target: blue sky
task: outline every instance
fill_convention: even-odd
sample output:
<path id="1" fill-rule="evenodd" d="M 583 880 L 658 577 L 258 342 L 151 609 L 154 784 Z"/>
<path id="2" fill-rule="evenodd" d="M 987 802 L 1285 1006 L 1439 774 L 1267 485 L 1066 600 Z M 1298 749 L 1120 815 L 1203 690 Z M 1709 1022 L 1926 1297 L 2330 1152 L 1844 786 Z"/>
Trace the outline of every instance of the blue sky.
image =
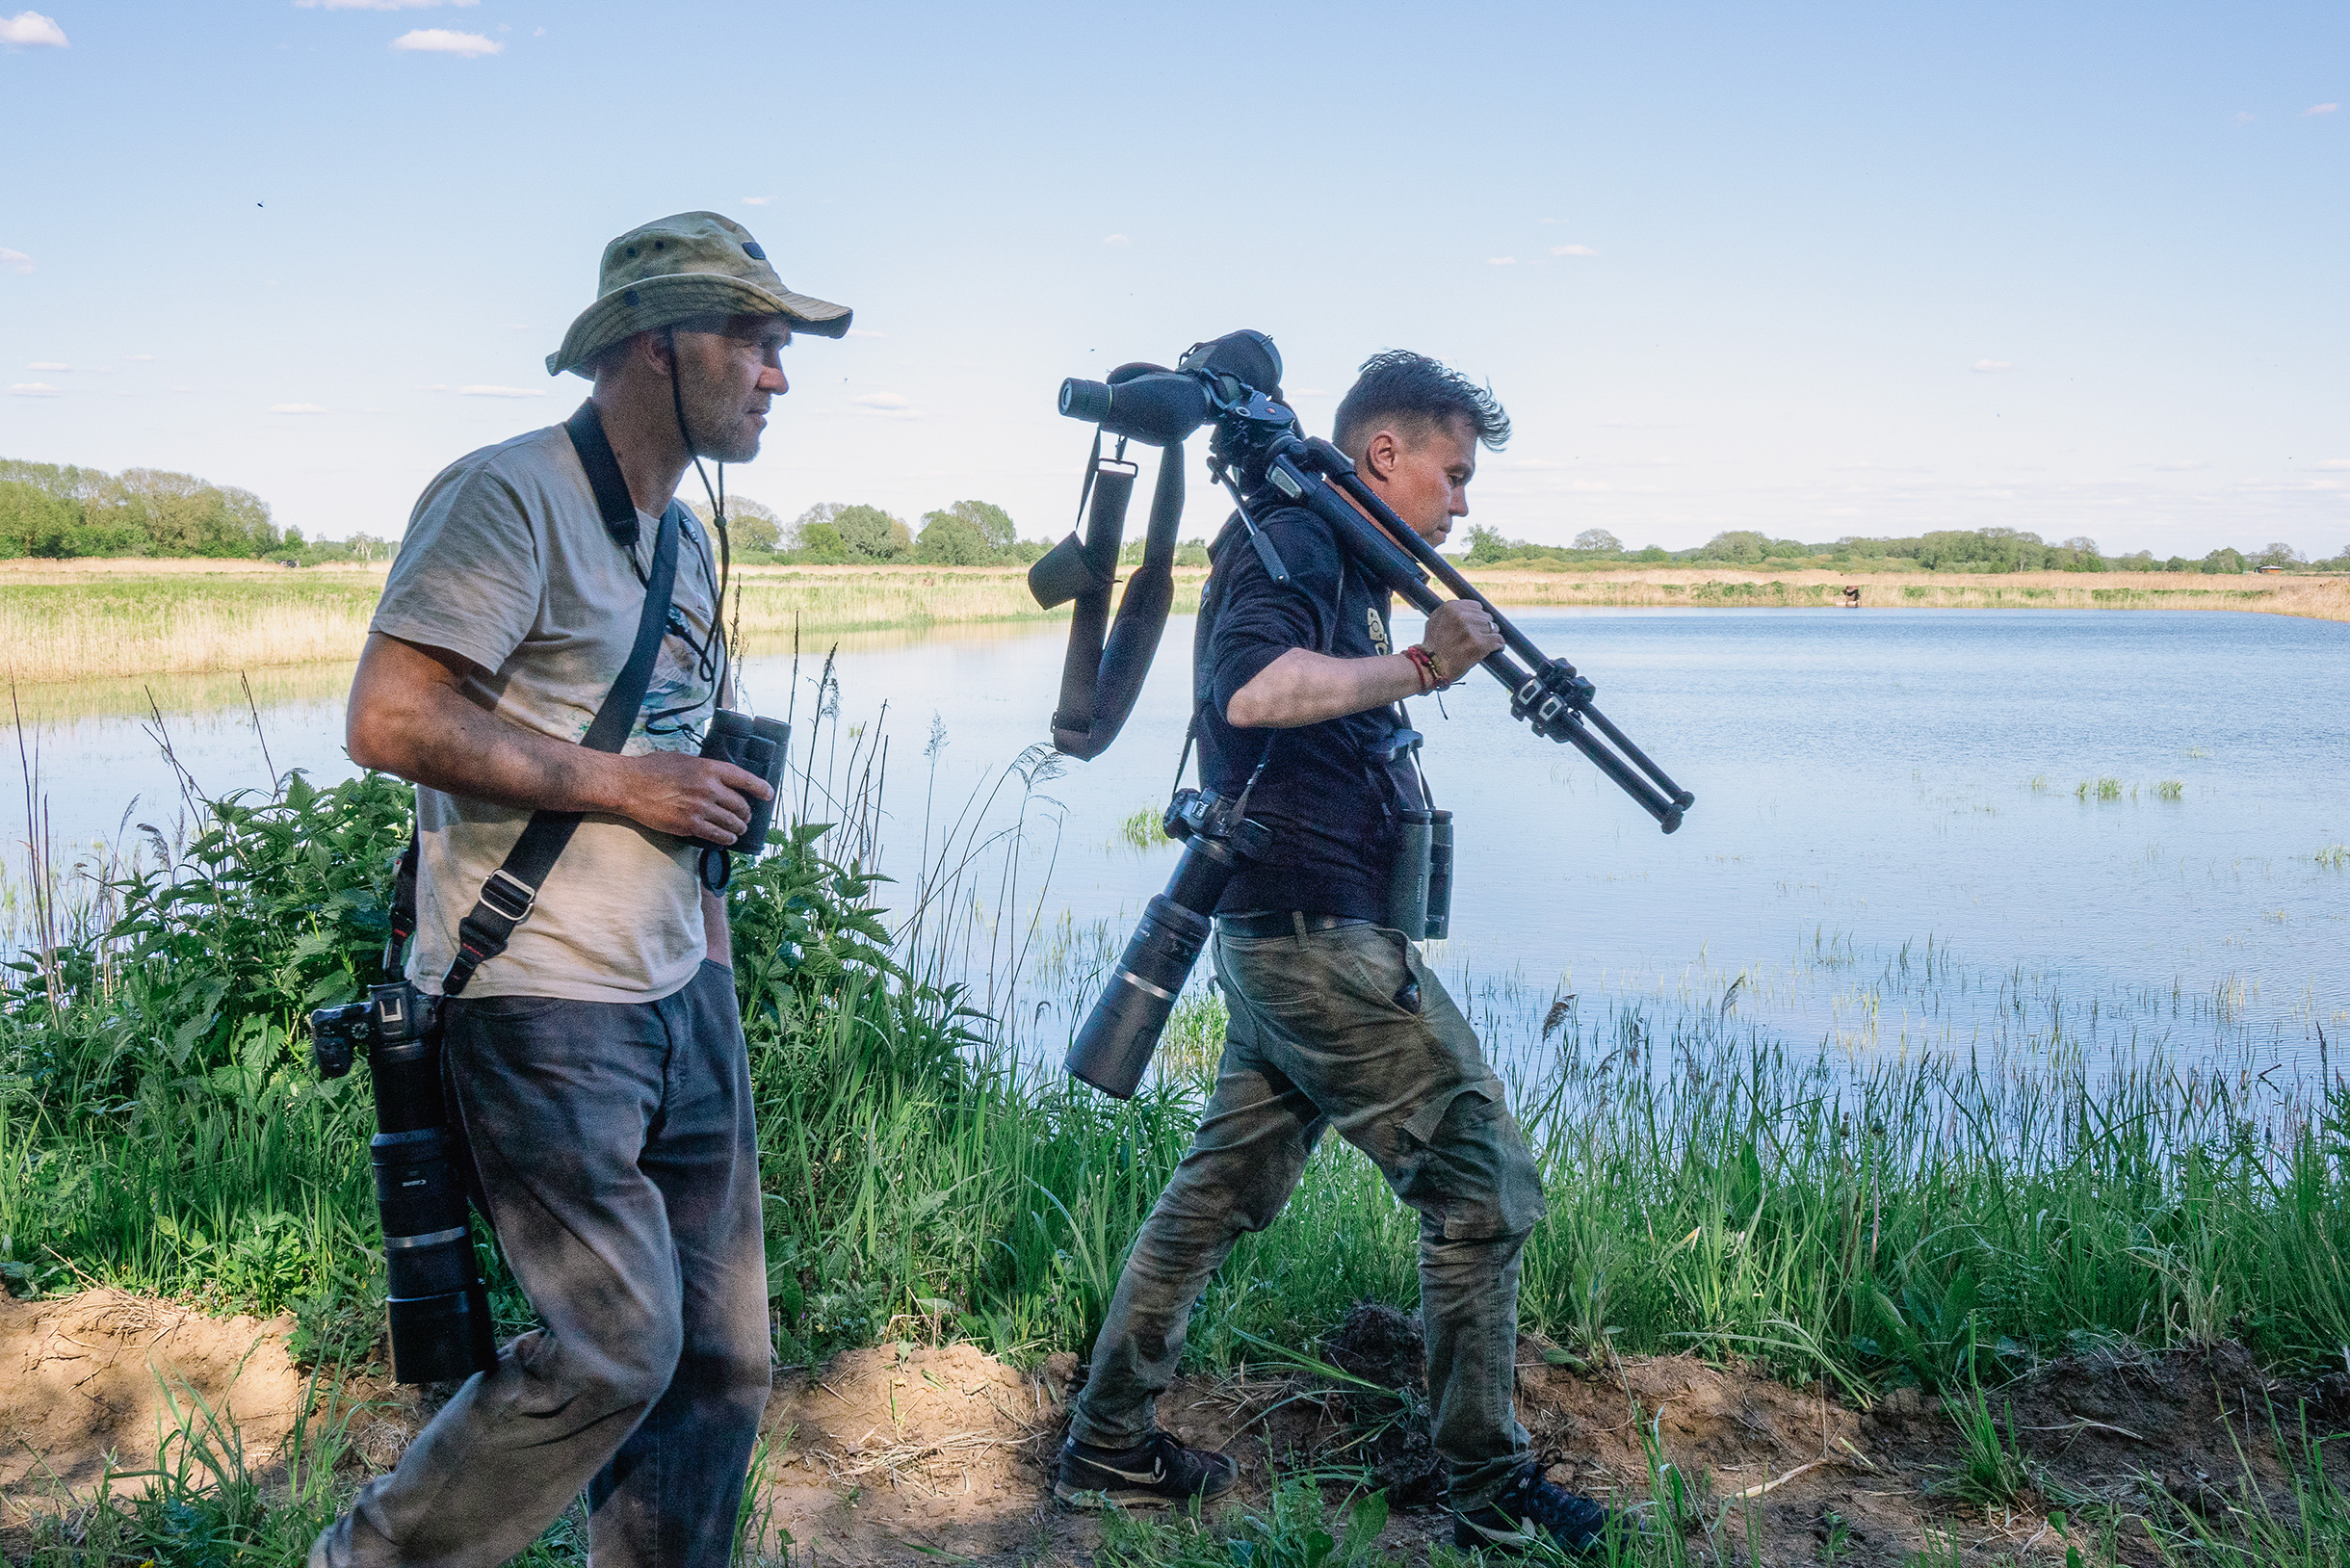
<path id="1" fill-rule="evenodd" d="M 1302 415 L 1319 432 L 1361 358 L 1391 345 L 1435 353 L 1495 387 L 1519 429 L 1472 488 L 1473 519 L 1554 543 L 1590 526 L 1678 548 L 1735 527 L 1809 539 L 1998 524 L 2166 555 L 2283 540 L 2320 556 L 2350 545 L 2350 8 L 2329 6 L 1399 6 L 976 7 L 262 0 L 237 6 L 1 1 L 0 92 L 10 143 L 0 194 L 0 457 L 179 468 L 256 490 L 307 534 L 395 533 L 430 475 L 463 451 L 562 417 L 585 388 L 541 363 L 590 294 L 603 242 L 652 216 L 710 207 L 749 225 L 792 286 L 855 305 L 860 336 L 794 345 L 784 414 L 735 486 L 789 514 L 818 500 L 871 501 L 906 516 L 967 495 L 1004 503 L 1031 536 L 1066 530 L 1084 433 L 1051 411 L 1058 382 L 1246 325 L 1275 335 Z M 1193 530 L 1219 515 L 1195 474 Z"/>

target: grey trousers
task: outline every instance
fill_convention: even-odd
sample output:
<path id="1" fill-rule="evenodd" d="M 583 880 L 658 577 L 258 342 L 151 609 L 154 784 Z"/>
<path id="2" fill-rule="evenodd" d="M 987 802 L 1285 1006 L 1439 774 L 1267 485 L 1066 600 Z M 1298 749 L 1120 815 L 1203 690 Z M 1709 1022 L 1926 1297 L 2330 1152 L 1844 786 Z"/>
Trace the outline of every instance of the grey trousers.
<path id="1" fill-rule="evenodd" d="M 545 1326 L 517 1337 L 489 1372 L 474 1374 L 412 1443 L 391 1474 L 373 1479 L 311 1549 L 311 1568 L 492 1568 L 524 1550 L 585 1488 L 597 1568 L 720 1568 L 728 1559 L 747 1464 L 770 1384 L 770 1347 L 751 1086 L 731 972 L 707 962 L 684 989 L 653 1004 L 616 1005 L 533 998 L 460 999 L 448 1007 L 443 1067 L 500 1246 Z"/>
<path id="2" fill-rule="evenodd" d="M 1474 1031 L 1400 933 L 1366 924 L 1261 939 L 1217 932 L 1214 962 L 1232 1019 L 1216 1082 L 1195 1139 L 1132 1245 L 1071 1427 L 1079 1442 L 1119 1450 L 1140 1442 L 1153 1430 L 1155 1398 L 1175 1377 L 1193 1303 L 1241 1233 L 1265 1230 L 1286 1204 L 1319 1136 L 1329 1126 L 1375 1161 L 1397 1198 L 1419 1212 L 1421 1294 L 1434 1445 L 1447 1460 L 1454 1507 L 1478 1507 L 1529 1461 L 1529 1437 L 1514 1416 L 1514 1381 L 1519 1259 L 1527 1236 L 1545 1212 L 1537 1171 Z M 1408 980 L 1420 987 L 1417 1012 L 1397 1002 Z"/>

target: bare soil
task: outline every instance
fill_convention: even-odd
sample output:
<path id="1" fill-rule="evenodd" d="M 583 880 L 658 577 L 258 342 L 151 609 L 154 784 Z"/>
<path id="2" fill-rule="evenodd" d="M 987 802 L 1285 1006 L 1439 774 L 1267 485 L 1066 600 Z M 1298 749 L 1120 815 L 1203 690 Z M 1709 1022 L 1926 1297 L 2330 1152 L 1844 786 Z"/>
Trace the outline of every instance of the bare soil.
<path id="1" fill-rule="evenodd" d="M 1519 1346 L 1520 1415 L 1556 1481 L 1632 1505 L 1648 1500 L 1657 1465 L 1677 1471 L 1705 1540 L 1696 1559 L 1786 1568 L 1815 1563 L 1833 1534 L 1840 1563 L 1889 1568 L 1950 1540 L 1961 1562 L 2063 1561 L 2064 1541 L 2047 1518 L 2051 1499 L 2105 1501 L 2158 1528 L 2287 1492 L 2304 1439 L 2350 1430 L 2350 1376 L 2291 1385 L 2266 1377 L 2238 1346 L 2150 1352 L 2124 1346 L 2065 1356 L 1991 1394 L 1991 1408 L 2024 1452 L 2028 1486 L 1996 1509 L 1960 1503 L 1948 1485 L 1965 1450 L 1953 1411 L 1909 1388 L 1865 1410 L 1736 1363 L 1717 1365 L 1684 1355 L 1587 1362 L 1529 1336 Z M 1065 1353 L 1021 1371 L 966 1345 L 896 1344 L 846 1353 L 820 1370 L 782 1375 L 770 1405 L 758 1527 L 770 1553 L 789 1540 L 806 1563 L 1088 1563 L 1100 1537 L 1098 1520 L 1053 1505 L 1048 1479 L 1079 1366 Z M 151 1464 L 163 1398 L 157 1373 L 179 1379 L 239 1422 L 248 1454 L 257 1457 L 284 1439 L 303 1384 L 285 1353 L 286 1320 L 209 1320 L 170 1304 L 97 1291 L 36 1303 L 0 1302 L 0 1497 L 13 1515 L 97 1484 L 107 1464 Z M 1426 1443 L 1417 1321 L 1393 1308 L 1365 1303 L 1312 1354 L 1343 1373 L 1334 1379 L 1296 1364 L 1179 1382 L 1161 1402 L 1161 1423 L 1188 1442 L 1233 1451 L 1243 1471 L 1230 1508 L 1262 1505 L 1278 1475 L 1307 1467 L 1359 1467 L 1396 1504 L 1386 1544 L 1412 1556 L 1449 1535 L 1440 1465 Z M 388 1469 L 438 1402 L 423 1392 L 356 1382 L 343 1386 L 357 1472 Z M 2123 1529 L 2119 1562 L 2148 1568 L 2158 1560 L 2144 1524 Z"/>
<path id="2" fill-rule="evenodd" d="M 286 1351 L 292 1319 L 211 1318 L 184 1306 L 107 1289 L 30 1302 L 0 1295 L 0 1527 L 46 1498 L 89 1494 L 109 1473 L 154 1467 L 161 1433 L 180 1425 L 169 1406 L 191 1412 L 198 1401 L 239 1431 L 249 1456 L 273 1453 L 291 1430 L 304 1381 Z M 144 1481 L 116 1481 L 135 1489 Z"/>

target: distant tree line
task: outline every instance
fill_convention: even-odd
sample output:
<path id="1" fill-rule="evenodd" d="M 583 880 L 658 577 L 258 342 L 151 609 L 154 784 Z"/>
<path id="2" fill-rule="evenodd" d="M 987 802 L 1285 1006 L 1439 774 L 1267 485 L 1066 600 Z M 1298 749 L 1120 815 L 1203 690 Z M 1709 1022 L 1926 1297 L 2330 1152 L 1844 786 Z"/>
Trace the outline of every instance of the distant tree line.
<path id="1" fill-rule="evenodd" d="M 1046 542 L 1019 538 L 1014 521 L 1002 508 L 981 500 L 963 500 L 922 515 L 919 528 L 872 505 L 830 502 L 814 505 L 787 523 L 770 508 L 750 498 L 729 496 L 726 506 L 731 544 L 739 559 L 785 563 L 906 563 L 951 565 L 1026 564 L 1045 552 Z M 707 522 L 709 508 L 698 502 L 692 509 Z"/>
<path id="2" fill-rule="evenodd" d="M 387 542 L 360 534 L 345 541 L 305 541 L 299 528 L 275 526 L 268 504 L 248 489 L 213 484 L 194 475 L 136 467 L 115 475 L 98 469 L 0 458 L 0 559 L 105 557 L 290 559 L 308 563 L 336 559 L 381 560 L 391 553 Z"/>
<path id="3" fill-rule="evenodd" d="M 2252 554 L 2224 546 L 2195 561 L 2177 556 L 2158 562 L 2149 550 L 2108 558 L 2092 538 L 2081 535 L 2051 544 L 2033 533 L 2002 528 L 1935 532 L 1913 537 L 1846 536 L 1823 544 L 1773 538 L 1755 531 L 1726 531 L 1698 548 L 1674 552 L 1651 545 L 1634 552 L 1605 528 L 1585 530 L 1568 546 L 1547 546 L 1506 539 L 1494 528 L 1478 525 L 1469 530 L 1469 562 L 1484 565 L 1506 563 L 1575 565 L 1685 563 L 1757 567 L 1977 573 L 2145 571 L 2235 574 L 2264 568 L 2350 571 L 2350 546 L 2335 559 L 2311 562 L 2287 543 L 2273 543 Z"/>

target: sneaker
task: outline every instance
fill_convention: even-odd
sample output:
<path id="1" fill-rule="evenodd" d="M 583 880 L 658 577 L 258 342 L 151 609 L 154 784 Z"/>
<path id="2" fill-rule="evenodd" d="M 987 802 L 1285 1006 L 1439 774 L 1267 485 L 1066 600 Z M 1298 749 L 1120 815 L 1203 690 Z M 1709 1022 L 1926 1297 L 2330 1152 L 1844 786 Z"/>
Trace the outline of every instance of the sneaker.
<path id="1" fill-rule="evenodd" d="M 1454 1546 L 1524 1554 L 1547 1543 L 1571 1556 L 1598 1553 L 1610 1533 L 1610 1522 L 1619 1540 L 1635 1536 L 1638 1529 L 1629 1515 L 1611 1511 L 1598 1502 L 1546 1480 L 1539 1465 L 1530 1465 L 1483 1506 L 1465 1512 L 1454 1512 Z"/>
<path id="2" fill-rule="evenodd" d="M 1212 1499 L 1230 1489 L 1237 1477 L 1237 1463 L 1224 1453 L 1189 1449 L 1163 1431 L 1156 1431 L 1142 1443 L 1122 1450 L 1099 1448 L 1071 1439 L 1064 1444 L 1057 1470 L 1054 1496 L 1066 1506 L 1096 1509 L 1110 1505 L 1153 1505 Z"/>

